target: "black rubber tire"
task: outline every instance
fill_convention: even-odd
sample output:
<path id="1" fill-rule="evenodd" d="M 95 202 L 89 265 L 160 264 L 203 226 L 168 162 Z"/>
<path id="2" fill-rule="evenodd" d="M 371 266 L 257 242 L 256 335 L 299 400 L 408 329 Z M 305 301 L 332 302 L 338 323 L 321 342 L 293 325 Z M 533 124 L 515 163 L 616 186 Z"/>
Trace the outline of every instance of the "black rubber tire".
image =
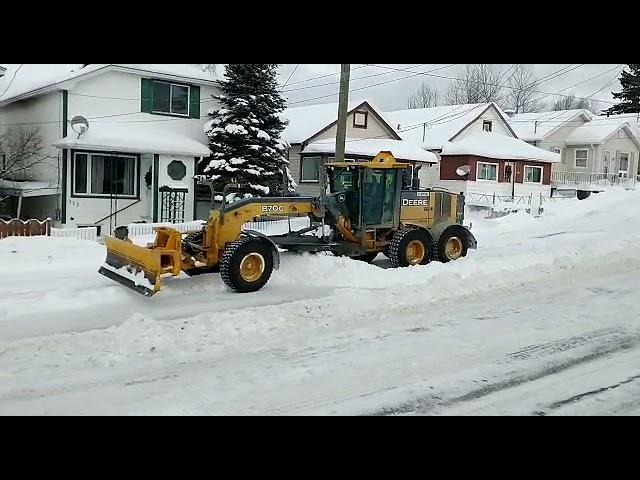
<path id="1" fill-rule="evenodd" d="M 378 252 L 371 252 L 373 253 L 369 253 L 362 255 L 355 256 L 351 257 L 351 259 L 368 263 L 370 263 L 378 256 Z"/>
<path id="2" fill-rule="evenodd" d="M 261 289 L 268 281 L 273 271 L 273 259 L 271 247 L 264 242 L 255 238 L 248 237 L 231 243 L 225 248 L 220 261 L 220 270 L 221 276 L 225 284 L 235 291 L 242 293 L 247 293 L 254 292 Z M 263 257 L 265 264 L 264 270 L 260 278 L 253 282 L 248 282 L 241 277 L 240 270 L 240 265 L 245 256 L 255 252 Z"/>
<path id="3" fill-rule="evenodd" d="M 468 242 L 466 236 L 462 232 L 454 230 L 444 234 L 439 238 L 438 242 L 437 257 L 440 262 L 445 263 L 452 261 L 453 260 L 449 259 L 445 253 L 445 246 L 449 239 L 453 237 L 457 237 L 461 240 L 462 244 L 462 252 L 459 258 L 462 258 L 466 256 L 468 251 Z"/>
<path id="4" fill-rule="evenodd" d="M 411 265 L 406 256 L 406 249 L 410 242 L 417 240 L 423 243 L 425 250 L 425 257 L 420 263 L 420 265 L 424 265 L 430 263 L 431 242 L 428 234 L 421 230 L 417 229 L 403 229 L 394 234 L 388 248 L 388 253 L 387 255 L 390 260 L 393 267 L 406 267 Z"/>

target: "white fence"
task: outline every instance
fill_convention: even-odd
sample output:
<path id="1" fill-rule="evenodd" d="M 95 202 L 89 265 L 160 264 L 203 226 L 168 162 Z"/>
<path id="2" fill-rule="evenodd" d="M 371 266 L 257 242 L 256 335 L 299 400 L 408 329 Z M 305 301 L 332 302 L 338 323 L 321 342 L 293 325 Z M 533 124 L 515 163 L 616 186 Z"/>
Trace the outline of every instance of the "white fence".
<path id="1" fill-rule="evenodd" d="M 137 223 L 128 225 L 129 237 L 145 236 L 154 234 L 154 229 L 158 227 L 169 227 L 179 231 L 179 232 L 184 233 L 191 231 L 199 231 L 206 222 L 202 221 L 194 221 L 192 222 L 175 224 L 169 223 Z"/>
<path id="2" fill-rule="evenodd" d="M 96 241 L 98 237 L 97 232 L 97 227 L 87 227 L 85 228 L 51 228 L 50 235 L 51 237 L 64 238 L 73 238 L 81 240 Z"/>

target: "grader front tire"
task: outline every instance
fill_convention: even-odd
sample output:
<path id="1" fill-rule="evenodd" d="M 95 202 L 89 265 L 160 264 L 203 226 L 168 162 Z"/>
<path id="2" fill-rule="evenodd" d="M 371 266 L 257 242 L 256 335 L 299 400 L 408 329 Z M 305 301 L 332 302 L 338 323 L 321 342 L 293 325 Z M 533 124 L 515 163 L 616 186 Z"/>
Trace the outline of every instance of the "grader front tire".
<path id="1" fill-rule="evenodd" d="M 229 244 L 224 251 L 220 263 L 220 273 L 225 284 L 235 291 L 242 293 L 254 292 L 261 289 L 268 281 L 273 271 L 273 259 L 271 248 L 263 241 L 253 238 L 245 238 Z"/>

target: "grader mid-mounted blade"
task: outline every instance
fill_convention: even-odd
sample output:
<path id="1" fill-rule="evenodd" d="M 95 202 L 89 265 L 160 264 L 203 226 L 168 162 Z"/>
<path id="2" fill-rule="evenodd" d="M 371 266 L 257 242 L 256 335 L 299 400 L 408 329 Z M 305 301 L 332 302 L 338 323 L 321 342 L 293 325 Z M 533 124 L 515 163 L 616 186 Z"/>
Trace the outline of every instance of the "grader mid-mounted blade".
<path id="1" fill-rule="evenodd" d="M 99 273 L 145 296 L 150 297 L 160 290 L 161 276 L 166 273 L 178 276 L 181 270 L 181 236 L 179 232 L 166 228 L 160 228 L 157 232 L 155 242 L 145 247 L 137 245 L 127 239 L 123 240 L 112 237 L 105 237 L 107 252 L 106 262 L 99 268 Z"/>

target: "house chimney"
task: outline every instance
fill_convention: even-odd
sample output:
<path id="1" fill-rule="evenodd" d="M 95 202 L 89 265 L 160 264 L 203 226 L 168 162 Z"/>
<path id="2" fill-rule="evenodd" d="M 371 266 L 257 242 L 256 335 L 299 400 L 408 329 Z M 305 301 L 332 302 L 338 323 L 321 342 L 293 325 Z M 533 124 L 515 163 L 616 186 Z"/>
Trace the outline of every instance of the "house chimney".
<path id="1" fill-rule="evenodd" d="M 508 110 L 504 110 L 505 114 L 506 114 L 511 118 L 516 113 L 514 109 L 506 109 Z"/>

